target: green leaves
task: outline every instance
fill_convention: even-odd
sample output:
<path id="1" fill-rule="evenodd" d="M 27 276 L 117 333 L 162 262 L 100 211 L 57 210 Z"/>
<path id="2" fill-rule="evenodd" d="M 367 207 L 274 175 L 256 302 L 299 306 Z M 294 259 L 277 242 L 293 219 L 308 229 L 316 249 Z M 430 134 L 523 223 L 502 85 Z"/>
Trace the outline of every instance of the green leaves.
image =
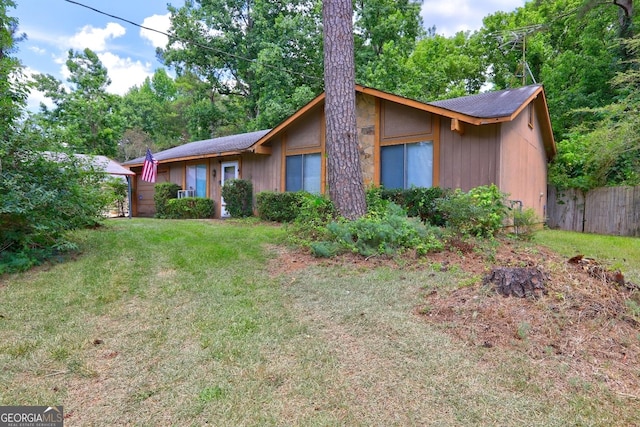
<path id="1" fill-rule="evenodd" d="M 436 206 L 445 219 L 447 228 L 452 232 L 463 237 L 493 237 L 502 228 L 507 212 L 505 204 L 506 195 L 500 192 L 496 185 L 480 186 L 472 189 L 468 192 L 464 192 L 459 189 L 443 198 L 435 200 Z"/>
<path id="2" fill-rule="evenodd" d="M 222 197 L 225 201 L 227 210 L 231 217 L 236 218 L 241 218 L 251 216 L 253 213 L 253 186 L 251 181 L 240 179 L 233 179 L 229 180 L 226 180 L 221 191 Z"/>
<path id="3" fill-rule="evenodd" d="M 322 66 L 321 35 L 319 23 L 319 1 L 270 2 L 265 0 L 222 0 L 206 1 L 195 0 L 178 9 L 170 7 L 172 25 L 170 42 L 166 49 L 159 52 L 165 63 L 176 68 L 179 76 L 191 75 L 207 89 L 206 96 L 195 98 L 190 104 L 199 118 L 189 125 L 191 132 L 195 128 L 209 130 L 208 136 L 222 134 L 221 129 L 237 132 L 273 127 L 322 90 Z M 304 103 L 290 98 L 300 87 L 306 87 Z M 205 117 L 211 117 L 210 126 L 202 126 Z M 229 109 L 233 114 L 225 114 Z"/>
<path id="4" fill-rule="evenodd" d="M 57 252 L 60 248 L 69 247 L 65 235 L 66 231 L 95 225 L 100 221 L 102 212 L 107 203 L 101 190 L 101 175 L 94 172 L 88 166 L 74 159 L 51 161 L 44 158 L 41 153 L 31 153 L 23 151 L 15 162 L 5 162 L 0 181 L 0 192 L 3 196 L 0 200 L 0 247 L 3 251 L 0 256 L 0 270 L 12 271 L 16 268 L 28 268 Z"/>
<path id="5" fill-rule="evenodd" d="M 123 132 L 122 117 L 118 114 L 120 101 L 116 95 L 108 94 L 105 89 L 111 82 L 107 75 L 107 70 L 102 64 L 95 53 L 86 48 L 83 52 L 69 51 L 66 65 L 71 74 L 68 80 L 72 85 L 72 89 L 68 91 L 62 83 L 50 75 L 35 75 L 33 85 L 36 89 L 40 90 L 56 104 L 52 110 L 45 108 L 32 120 L 39 121 L 45 132 L 55 136 L 58 141 L 64 141 L 70 149 L 76 153 L 115 156 L 117 152 L 117 144 Z"/>

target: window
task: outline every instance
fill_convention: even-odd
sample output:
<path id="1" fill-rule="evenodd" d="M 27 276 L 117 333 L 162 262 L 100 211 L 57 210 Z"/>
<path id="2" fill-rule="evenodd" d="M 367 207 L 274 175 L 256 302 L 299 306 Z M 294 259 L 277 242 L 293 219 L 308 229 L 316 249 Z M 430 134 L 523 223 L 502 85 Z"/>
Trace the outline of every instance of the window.
<path id="1" fill-rule="evenodd" d="M 186 190 L 193 190 L 195 197 L 206 197 L 206 187 L 207 169 L 206 164 L 199 164 L 195 165 L 188 165 L 186 169 Z"/>
<path id="2" fill-rule="evenodd" d="M 533 129 L 534 127 L 534 113 L 533 102 L 531 102 L 528 106 L 528 123 L 529 127 Z"/>
<path id="3" fill-rule="evenodd" d="M 311 154 L 306 154 L 290 156 L 286 156 L 286 191 L 298 191 L 303 190 L 312 193 L 320 194 L 321 188 L 321 157 L 320 153 L 315 153 Z"/>
<path id="4" fill-rule="evenodd" d="M 381 157 L 381 185 L 386 188 L 391 189 L 407 189 L 413 187 L 431 187 L 433 184 L 433 141 L 385 146 L 380 149 Z"/>

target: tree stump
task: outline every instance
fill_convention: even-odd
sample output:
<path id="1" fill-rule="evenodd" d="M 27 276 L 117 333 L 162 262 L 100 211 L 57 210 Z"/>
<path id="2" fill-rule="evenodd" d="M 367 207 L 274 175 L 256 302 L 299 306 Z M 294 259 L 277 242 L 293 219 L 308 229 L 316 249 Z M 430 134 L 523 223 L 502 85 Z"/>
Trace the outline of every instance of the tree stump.
<path id="1" fill-rule="evenodd" d="M 529 297 L 536 298 L 543 294 L 547 294 L 545 283 L 548 279 L 548 275 L 537 267 L 525 267 L 521 268 L 515 267 L 498 267 L 491 270 L 492 271 L 483 278 L 483 285 L 490 283 L 494 285 L 497 292 L 505 297 L 512 296 L 522 298 Z"/>

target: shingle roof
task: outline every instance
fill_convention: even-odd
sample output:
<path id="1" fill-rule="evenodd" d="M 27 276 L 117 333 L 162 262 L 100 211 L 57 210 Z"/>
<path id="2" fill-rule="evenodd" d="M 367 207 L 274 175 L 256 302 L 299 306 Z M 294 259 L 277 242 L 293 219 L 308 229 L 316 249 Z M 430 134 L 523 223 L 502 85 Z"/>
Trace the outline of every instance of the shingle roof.
<path id="1" fill-rule="evenodd" d="M 90 165 L 94 168 L 108 174 L 115 175 L 135 175 L 135 173 L 130 170 L 123 167 L 117 162 L 105 156 L 97 155 L 73 154 L 74 157 Z M 69 159 L 69 155 L 65 153 L 47 151 L 42 153 L 47 159 L 55 161 L 66 161 Z"/>
<path id="2" fill-rule="evenodd" d="M 425 103 L 412 100 L 378 90 L 357 85 L 358 90 L 372 90 L 376 96 L 384 96 L 397 102 L 404 100 L 415 103 L 419 109 L 421 104 L 423 109 L 447 116 L 450 115 L 442 110 L 448 110 L 453 118 L 458 113 L 478 120 L 482 123 L 482 119 L 503 119 L 510 120 L 512 115 L 520 108 L 537 92 L 541 89 L 542 85 L 532 85 L 516 88 L 490 92 L 450 99 Z M 154 153 L 154 158 L 160 162 L 168 160 L 195 158 L 247 150 L 257 142 L 263 143 L 279 132 L 302 114 L 307 112 L 310 106 L 314 106 L 325 98 L 321 94 L 292 116 L 273 129 L 274 133 L 270 135 L 271 129 L 192 142 L 166 150 Z M 122 163 L 128 166 L 143 164 L 144 156 Z M 436 107 L 439 111 L 434 111 Z M 552 140 L 551 145 L 555 145 Z M 555 153 L 555 149 L 551 150 Z"/>
<path id="3" fill-rule="evenodd" d="M 459 113 L 478 118 L 486 118 L 486 119 L 511 116 L 515 112 L 542 86 L 540 85 L 532 85 L 522 87 L 478 94 L 428 103 L 427 104 Z"/>
<path id="4" fill-rule="evenodd" d="M 270 129 L 258 131 L 203 140 L 196 141 L 155 153 L 153 153 L 154 158 L 160 162 L 165 160 L 194 157 L 210 155 L 214 153 L 226 153 L 246 150 L 262 137 L 270 131 Z M 134 165 L 143 163 L 145 157 L 141 157 L 122 163 L 125 165 Z"/>

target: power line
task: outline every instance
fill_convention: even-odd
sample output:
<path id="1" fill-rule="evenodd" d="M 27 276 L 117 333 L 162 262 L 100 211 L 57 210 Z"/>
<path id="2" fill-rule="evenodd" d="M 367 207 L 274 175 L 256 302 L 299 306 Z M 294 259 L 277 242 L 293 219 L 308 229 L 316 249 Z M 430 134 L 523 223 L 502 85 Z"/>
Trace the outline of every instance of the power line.
<path id="1" fill-rule="evenodd" d="M 221 50 L 213 47 L 201 44 L 193 41 L 170 36 L 168 33 L 142 25 L 125 18 L 111 14 L 95 8 L 73 0 L 63 0 L 69 3 L 88 9 L 102 15 L 125 22 L 136 27 L 157 33 L 165 36 L 169 38 L 173 38 L 177 41 L 190 44 L 204 49 L 212 51 L 218 54 L 253 63 L 258 62 L 254 59 L 248 58 Z M 284 71 L 290 74 L 309 79 L 318 80 L 322 80 L 322 78 L 305 74 L 269 64 L 261 64 L 263 67 Z"/>

